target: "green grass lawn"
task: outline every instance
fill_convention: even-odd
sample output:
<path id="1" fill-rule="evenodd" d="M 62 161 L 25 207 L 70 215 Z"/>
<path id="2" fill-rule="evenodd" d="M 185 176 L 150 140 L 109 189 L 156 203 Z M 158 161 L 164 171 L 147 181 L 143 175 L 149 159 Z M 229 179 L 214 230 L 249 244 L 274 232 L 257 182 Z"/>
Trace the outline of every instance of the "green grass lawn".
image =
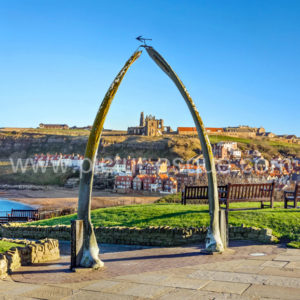
<path id="1" fill-rule="evenodd" d="M 20 244 L 4 241 L 0 240 L 0 253 L 3 253 L 10 249 L 14 247 L 22 247 L 26 246 L 24 244 Z"/>
<path id="2" fill-rule="evenodd" d="M 208 226 L 209 222 L 208 205 L 188 205 L 184 206 L 179 204 L 149 204 L 147 205 L 135 205 L 104 208 L 93 210 L 91 214 L 94 226 L 106 226 L 110 227 L 117 226 L 135 227 L 144 228 L 150 226 L 163 226 L 178 227 L 182 228 Z M 286 209 L 282 208 L 282 203 L 275 203 L 275 209 L 267 209 L 236 211 L 229 211 L 229 224 L 235 226 L 239 226 L 243 224 L 246 226 L 253 226 L 261 228 L 272 228 L 273 234 L 280 238 L 284 238 L 293 241 L 298 241 L 300 234 L 300 209 Z M 70 221 L 76 218 L 76 214 L 61 217 L 29 223 L 27 225 L 35 224 L 36 225 L 70 225 Z M 230 208 L 259 207 L 260 203 L 233 203 Z"/>
<path id="3" fill-rule="evenodd" d="M 209 139 L 211 143 L 217 143 L 223 141 L 231 141 L 240 143 L 249 144 L 251 143 L 253 139 L 248 138 L 236 137 L 227 136 L 219 135 L 209 135 Z"/>

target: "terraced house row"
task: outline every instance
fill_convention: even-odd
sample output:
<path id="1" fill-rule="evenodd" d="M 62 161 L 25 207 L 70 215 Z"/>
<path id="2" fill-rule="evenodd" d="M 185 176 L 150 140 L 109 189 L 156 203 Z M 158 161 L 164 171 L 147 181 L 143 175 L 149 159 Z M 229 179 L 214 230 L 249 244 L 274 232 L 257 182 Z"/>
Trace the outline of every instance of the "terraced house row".
<path id="1" fill-rule="evenodd" d="M 141 190 L 155 192 L 161 192 L 176 193 L 178 189 L 178 185 L 177 180 L 175 177 L 168 176 L 167 174 L 161 174 L 157 175 L 138 175 L 134 177 L 130 176 L 115 176 L 115 189 L 122 189 L 126 191 L 134 190 L 139 191 Z"/>

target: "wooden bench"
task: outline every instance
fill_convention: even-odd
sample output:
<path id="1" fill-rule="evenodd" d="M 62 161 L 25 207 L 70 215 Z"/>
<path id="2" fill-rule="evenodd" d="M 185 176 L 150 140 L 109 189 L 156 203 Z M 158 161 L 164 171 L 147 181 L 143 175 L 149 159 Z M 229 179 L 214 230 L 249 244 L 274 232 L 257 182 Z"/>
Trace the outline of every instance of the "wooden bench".
<path id="1" fill-rule="evenodd" d="M 297 208 L 297 204 L 299 200 L 300 202 L 300 184 L 298 183 L 297 183 L 294 191 L 284 191 L 284 208 Z M 292 202 L 293 202 L 293 205 L 290 205 L 287 203 Z"/>
<path id="2" fill-rule="evenodd" d="M 186 205 L 186 200 L 207 200 L 207 204 L 208 202 L 208 186 L 186 186 L 182 192 L 181 204 Z M 221 201 L 225 201 L 227 194 L 227 186 L 225 185 L 223 186 L 218 186 L 219 194 L 219 198 Z"/>
<path id="3" fill-rule="evenodd" d="M 273 209 L 274 195 L 274 188 L 275 184 L 274 182 L 268 183 L 246 184 L 227 184 L 227 196 L 225 204 L 228 211 L 229 209 L 229 204 L 236 202 L 261 202 L 261 208 L 269 207 Z M 269 206 L 263 202 L 270 202 Z"/>
<path id="4" fill-rule="evenodd" d="M 23 221 L 34 221 L 39 219 L 39 215 L 38 210 L 22 210 L 12 209 L 10 215 L 8 215 L 8 222 Z"/>
<path id="5" fill-rule="evenodd" d="M 219 201 L 220 205 L 226 205 L 226 209 L 229 210 L 229 203 L 234 202 L 261 202 L 261 208 L 268 207 L 273 207 L 274 195 L 274 182 L 272 183 L 246 184 L 230 184 L 222 186 L 218 186 L 219 194 Z M 208 186 L 186 186 L 182 192 L 182 204 L 185 205 L 187 200 L 208 200 Z M 264 204 L 267 201 L 271 203 L 268 205 Z"/>

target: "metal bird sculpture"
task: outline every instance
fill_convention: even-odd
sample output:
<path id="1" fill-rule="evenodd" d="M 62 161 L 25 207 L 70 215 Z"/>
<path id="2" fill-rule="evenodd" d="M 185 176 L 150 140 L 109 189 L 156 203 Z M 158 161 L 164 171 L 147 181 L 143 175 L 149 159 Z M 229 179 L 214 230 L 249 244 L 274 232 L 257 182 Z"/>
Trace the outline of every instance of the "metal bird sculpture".
<path id="1" fill-rule="evenodd" d="M 146 41 L 152 41 L 152 39 L 147 38 L 143 38 L 142 35 L 139 36 L 135 39 L 143 43 L 145 47 L 146 45 L 147 47 Z"/>

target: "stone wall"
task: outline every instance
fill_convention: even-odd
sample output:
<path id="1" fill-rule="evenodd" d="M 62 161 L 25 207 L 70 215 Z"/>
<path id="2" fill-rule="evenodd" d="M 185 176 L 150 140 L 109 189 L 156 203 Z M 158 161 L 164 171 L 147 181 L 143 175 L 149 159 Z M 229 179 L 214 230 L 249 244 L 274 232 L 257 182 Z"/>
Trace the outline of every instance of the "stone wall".
<path id="1" fill-rule="evenodd" d="M 134 227 L 130 228 L 126 227 L 96 227 L 95 230 L 97 241 L 101 243 L 128 244 L 159 246 L 175 246 L 200 242 L 204 242 L 207 231 L 207 227 L 201 227 L 197 228 L 193 227 L 189 228 L 171 228 L 167 226 L 163 227 L 157 227 L 151 226 L 147 228 L 140 228 Z M 0 236 L 7 237 L 36 239 L 51 238 L 61 240 L 70 240 L 70 226 L 21 226 L 18 224 L 5 224 L 0 226 Z M 229 226 L 229 240 L 253 240 L 265 243 L 273 242 L 277 240 L 272 234 L 272 229 L 262 229 L 254 227 L 247 227 L 243 226 L 239 227 L 235 227 Z"/>
<path id="2" fill-rule="evenodd" d="M 46 190 L 46 187 L 42 186 L 27 184 L 19 184 L 21 185 L 15 184 L 0 184 L 0 190 Z"/>
<path id="3" fill-rule="evenodd" d="M 38 239 L 42 239 L 49 238 L 61 240 L 70 240 L 70 226 L 23 226 L 19 223 L 11 223 L 9 224 L 4 224 L 0 225 L 0 236 L 10 238 L 10 237 L 15 238 Z"/>
<path id="4" fill-rule="evenodd" d="M 250 240 L 257 241 L 263 243 L 269 243 L 278 242 L 278 238 L 272 235 L 272 229 L 266 228 L 263 229 L 255 227 L 247 227 L 243 226 L 239 227 L 235 227 L 231 226 L 230 228 L 229 226 L 229 240 Z"/>
<path id="5" fill-rule="evenodd" d="M 125 227 L 99 227 L 95 228 L 95 233 L 98 241 L 104 243 L 130 244 L 158 246 L 174 246 L 187 244 L 200 242 L 205 240 L 207 228 L 203 227 L 197 228 L 171 228 L 167 226 L 160 227 L 151 226 L 147 228 L 139 228 L 135 227 L 131 228 Z"/>
<path id="6" fill-rule="evenodd" d="M 60 259 L 59 245 L 58 240 L 51 239 L 47 239 L 38 241 L 33 241 L 14 239 L 9 239 L 3 238 L 4 241 L 17 243 L 26 245 L 23 247 L 14 247 L 4 253 L 0 254 L 0 279 L 4 278 L 10 273 L 17 269 L 21 266 L 26 265 L 45 262 Z"/>

